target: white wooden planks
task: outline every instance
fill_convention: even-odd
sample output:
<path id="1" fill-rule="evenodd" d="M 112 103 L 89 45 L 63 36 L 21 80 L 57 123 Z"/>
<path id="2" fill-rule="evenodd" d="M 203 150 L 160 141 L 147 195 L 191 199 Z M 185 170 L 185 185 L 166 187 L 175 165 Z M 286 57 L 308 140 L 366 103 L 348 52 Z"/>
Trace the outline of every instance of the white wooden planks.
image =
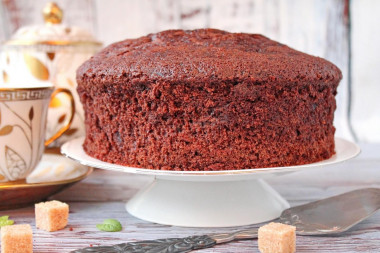
<path id="1" fill-rule="evenodd" d="M 0 13 L 0 24 L 4 23 L 0 28 L 0 41 L 8 40 L 16 30 L 22 26 L 38 24 L 44 24 L 42 10 L 46 3 L 52 1 L 44 0 L 1 0 Z M 64 24 L 80 26 L 94 32 L 96 27 L 94 8 L 93 1 L 89 0 L 54 0 L 64 11 Z"/>
<path id="2" fill-rule="evenodd" d="M 380 66 L 380 1 L 372 0 L 353 0 L 351 4 L 351 11 L 353 20 L 352 27 L 352 69 L 353 89 L 352 120 L 354 129 L 357 134 L 359 139 L 368 142 L 380 142 L 380 80 L 379 76 Z"/>

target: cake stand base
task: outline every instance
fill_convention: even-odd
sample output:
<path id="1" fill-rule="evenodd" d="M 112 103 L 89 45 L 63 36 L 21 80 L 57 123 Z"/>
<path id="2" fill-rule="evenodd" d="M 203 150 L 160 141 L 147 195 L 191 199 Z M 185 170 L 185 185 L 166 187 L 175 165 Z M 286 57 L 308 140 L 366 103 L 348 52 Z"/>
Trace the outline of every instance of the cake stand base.
<path id="1" fill-rule="evenodd" d="M 189 227 L 224 227 L 239 226 L 265 222 L 279 217 L 282 211 L 290 207 L 288 202 L 280 196 L 277 192 L 261 179 L 242 180 L 234 181 L 203 181 L 199 182 L 195 181 L 175 180 L 157 176 L 152 183 L 140 191 L 126 204 L 126 208 L 129 213 L 138 218 L 156 223 Z"/>

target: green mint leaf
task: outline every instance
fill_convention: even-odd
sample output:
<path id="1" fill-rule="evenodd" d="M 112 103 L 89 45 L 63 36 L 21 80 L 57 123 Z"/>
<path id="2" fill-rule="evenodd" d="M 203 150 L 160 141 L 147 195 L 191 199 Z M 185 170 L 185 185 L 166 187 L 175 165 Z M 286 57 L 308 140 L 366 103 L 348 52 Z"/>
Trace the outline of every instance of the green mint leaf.
<path id="1" fill-rule="evenodd" d="M 119 221 L 118 221 L 114 219 L 107 219 L 103 221 L 103 224 L 97 224 L 96 226 L 99 230 L 109 232 L 115 232 L 120 231 L 122 230 L 122 226 Z"/>
<path id="2" fill-rule="evenodd" d="M 2 216 L 0 217 L 0 221 L 4 220 L 8 220 L 9 216 L 7 214 L 6 216 Z"/>
<path id="3" fill-rule="evenodd" d="M 9 225 L 13 225 L 14 223 L 14 221 L 12 220 L 0 220 L 0 227 Z"/>
<path id="4" fill-rule="evenodd" d="M 103 221 L 103 224 L 109 224 L 115 226 L 120 226 L 121 228 L 121 225 L 119 221 L 115 219 L 107 219 Z"/>

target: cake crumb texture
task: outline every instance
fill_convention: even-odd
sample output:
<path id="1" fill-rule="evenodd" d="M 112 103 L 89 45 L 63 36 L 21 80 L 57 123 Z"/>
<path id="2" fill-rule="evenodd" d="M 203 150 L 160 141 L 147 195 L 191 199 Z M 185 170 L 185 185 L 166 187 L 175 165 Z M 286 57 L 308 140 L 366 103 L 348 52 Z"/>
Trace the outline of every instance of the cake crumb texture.
<path id="1" fill-rule="evenodd" d="M 214 29 L 187 30 L 171 30 L 115 43 L 107 47 L 83 64 L 77 71 L 78 92 L 85 111 L 86 138 L 83 147 L 86 153 L 102 161 L 134 167 L 161 170 L 196 171 L 234 170 L 308 164 L 329 158 L 335 153 L 333 117 L 336 106 L 335 97 L 338 84 L 342 77 L 340 70 L 333 64 L 321 58 L 302 53 L 258 34 L 232 33 Z"/>
<path id="2" fill-rule="evenodd" d="M 68 222 L 69 210 L 69 205 L 65 203 L 59 201 L 53 200 L 54 201 L 42 202 L 35 205 L 35 211 L 36 227 L 43 230 L 51 232 L 52 231 L 56 231 L 62 229 L 66 226 Z"/>
<path id="3" fill-rule="evenodd" d="M 32 227 L 28 224 L 18 224 L 16 225 L 12 225 L 1 227 L 1 253 L 29 253 L 33 252 Z"/>
<path id="4" fill-rule="evenodd" d="M 259 228 L 258 233 L 258 246 L 261 253 L 292 253 L 296 252 L 296 227 L 280 223 L 276 223 L 272 222 L 263 226 Z"/>

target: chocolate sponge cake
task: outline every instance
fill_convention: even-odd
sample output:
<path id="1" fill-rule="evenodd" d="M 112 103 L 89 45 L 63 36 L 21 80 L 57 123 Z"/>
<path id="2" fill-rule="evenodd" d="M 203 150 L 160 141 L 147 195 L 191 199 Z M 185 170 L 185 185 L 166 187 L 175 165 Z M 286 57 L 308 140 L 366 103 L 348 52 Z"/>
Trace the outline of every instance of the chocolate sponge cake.
<path id="1" fill-rule="evenodd" d="M 335 97 L 338 84 L 342 77 L 340 70 L 333 64 L 323 59 L 305 54 L 257 34 L 233 33 L 212 29 L 201 29 L 192 31 L 170 30 L 135 39 L 131 39 L 112 44 L 84 63 L 77 71 L 78 90 L 85 112 L 86 137 L 83 145 L 85 152 L 91 156 L 104 161 L 128 166 L 161 170 L 207 171 L 212 170 L 233 170 L 306 164 L 329 158 L 334 154 L 334 135 L 333 116 L 336 106 Z"/>

